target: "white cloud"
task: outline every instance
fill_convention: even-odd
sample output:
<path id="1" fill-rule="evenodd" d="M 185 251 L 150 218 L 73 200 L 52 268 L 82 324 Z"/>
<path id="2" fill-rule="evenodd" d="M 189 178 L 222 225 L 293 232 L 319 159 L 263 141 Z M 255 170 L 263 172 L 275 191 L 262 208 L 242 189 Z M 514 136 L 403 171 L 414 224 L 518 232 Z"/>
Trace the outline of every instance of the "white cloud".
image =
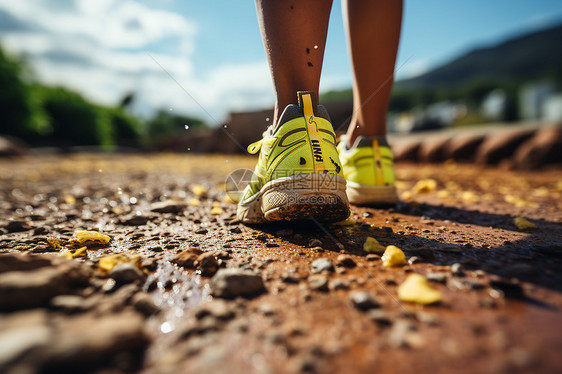
<path id="1" fill-rule="evenodd" d="M 233 65 L 227 64 L 217 67 L 203 75 L 195 70 L 191 61 L 195 52 L 196 23 L 176 13 L 153 9 L 132 0 L 65 0 L 8 1 L 0 0 L 0 10 L 8 13 L 27 24 L 33 25 L 33 29 L 6 31 L 0 36 L 1 43 L 9 49 L 26 55 L 40 80 L 48 84 L 62 85 L 78 91 L 91 99 L 104 104 L 115 104 L 125 93 L 134 92 L 137 98 L 135 107 L 139 112 L 146 113 L 159 108 L 170 108 L 176 111 L 198 116 L 211 123 L 206 112 L 218 121 L 222 121 L 229 110 L 243 110 L 267 107 L 273 103 L 273 90 L 266 60 Z M 166 41 L 178 47 L 166 52 L 150 50 Z M 188 91 L 195 101 L 183 91 L 182 87 Z"/>

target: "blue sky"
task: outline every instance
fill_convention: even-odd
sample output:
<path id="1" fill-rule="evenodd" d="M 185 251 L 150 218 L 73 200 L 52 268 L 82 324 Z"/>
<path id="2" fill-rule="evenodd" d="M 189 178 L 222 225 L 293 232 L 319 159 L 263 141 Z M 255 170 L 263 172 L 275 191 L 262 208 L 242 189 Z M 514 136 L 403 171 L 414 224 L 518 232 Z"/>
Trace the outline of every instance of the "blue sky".
<path id="1" fill-rule="evenodd" d="M 229 111 L 264 108 L 273 104 L 273 94 L 253 1 L 229 0 L 186 1 L 174 0 L 31 0 L 24 1 L 0 0 L 0 41 L 8 50 L 26 55 L 38 79 L 49 84 L 60 84 L 79 91 L 95 101 L 112 104 L 130 90 L 137 93 L 136 112 L 145 114 L 157 108 L 197 115 L 212 123 L 223 121 Z M 489 45 L 515 35 L 562 21 L 562 6 L 560 1 L 474 0 L 439 1 L 435 0 L 406 0 L 402 34 L 398 60 L 398 78 L 417 75 L 475 47 Z M 321 86 L 321 90 L 348 88 L 351 84 L 351 75 L 341 15 L 341 1 L 335 0 L 332 11 Z M 182 87 L 169 77 L 169 72 Z M 182 90 L 187 90 L 196 102 Z"/>

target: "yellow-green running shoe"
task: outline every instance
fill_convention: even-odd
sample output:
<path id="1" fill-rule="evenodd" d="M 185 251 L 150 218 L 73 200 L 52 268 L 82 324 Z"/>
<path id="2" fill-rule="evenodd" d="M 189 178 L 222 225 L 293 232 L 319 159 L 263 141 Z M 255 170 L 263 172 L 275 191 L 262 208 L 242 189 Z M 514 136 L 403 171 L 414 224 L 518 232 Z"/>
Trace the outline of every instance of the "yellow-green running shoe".
<path id="1" fill-rule="evenodd" d="M 347 182 L 347 193 L 350 203 L 358 205 L 384 205 L 397 203 L 398 199 L 396 191 L 393 154 L 384 137 L 367 137 L 359 136 L 350 148 L 347 137 L 345 134 L 341 138 L 338 146 L 339 154 L 342 165 L 344 176 Z"/>
<path id="2" fill-rule="evenodd" d="M 336 138 L 326 110 L 323 106 L 316 105 L 316 92 L 303 91 L 297 93 L 299 105 L 290 105 L 285 108 L 275 129 L 269 127 L 264 134 L 263 139 L 249 146 L 248 151 L 253 154 L 260 152 L 259 159 L 249 184 L 243 192 L 237 210 L 237 216 L 244 223 L 261 223 L 269 221 L 289 221 L 313 218 L 319 221 L 327 222 L 342 221 L 350 215 L 349 204 L 345 191 L 346 185 L 336 147 Z"/>

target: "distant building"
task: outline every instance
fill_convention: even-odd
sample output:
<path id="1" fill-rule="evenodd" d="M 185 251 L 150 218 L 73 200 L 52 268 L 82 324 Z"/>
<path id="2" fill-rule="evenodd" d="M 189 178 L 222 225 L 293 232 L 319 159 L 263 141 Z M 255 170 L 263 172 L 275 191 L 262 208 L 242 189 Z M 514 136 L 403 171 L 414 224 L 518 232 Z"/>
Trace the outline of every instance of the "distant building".
<path id="1" fill-rule="evenodd" d="M 504 115 L 506 109 L 507 103 L 507 97 L 506 92 L 502 89 L 496 89 L 488 93 L 484 99 L 481 106 L 482 113 L 486 118 L 498 120 L 502 119 Z"/>
<path id="2" fill-rule="evenodd" d="M 556 94 L 548 97 L 544 102 L 542 111 L 543 115 L 543 119 L 547 121 L 552 122 L 562 123 L 562 94 Z"/>
<path id="3" fill-rule="evenodd" d="M 543 118 L 543 107 L 546 100 L 555 93 L 555 86 L 549 82 L 540 82 L 538 83 L 532 83 L 523 87 L 520 92 L 520 115 L 522 119 L 539 119 Z"/>

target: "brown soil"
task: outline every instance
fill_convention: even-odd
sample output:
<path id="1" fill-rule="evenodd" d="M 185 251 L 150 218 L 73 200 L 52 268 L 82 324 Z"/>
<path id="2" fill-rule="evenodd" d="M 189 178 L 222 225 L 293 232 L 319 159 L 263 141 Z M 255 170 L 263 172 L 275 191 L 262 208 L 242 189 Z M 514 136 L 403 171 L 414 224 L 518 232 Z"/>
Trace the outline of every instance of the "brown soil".
<path id="1" fill-rule="evenodd" d="M 508 373 L 527 372 L 554 373 L 562 371 L 558 348 L 562 343 L 562 271 L 562 172 L 558 169 L 524 173 L 452 163 L 433 165 L 397 164 L 398 190 L 403 202 L 392 208 L 352 207 L 351 219 L 343 224 L 293 223 L 248 227 L 235 220 L 235 204 L 225 201 L 224 182 L 228 173 L 237 168 L 253 168 L 254 158 L 227 156 L 186 156 L 161 154 L 147 156 L 125 155 L 83 155 L 39 157 L 0 161 L 0 297 L 6 302 L 0 302 L 0 343 L 24 348 L 0 356 L 0 372 L 58 372 L 66 370 L 112 373 L 138 371 L 150 373 L 209 372 L 218 373 L 373 373 Z M 212 296 L 211 279 L 217 268 L 246 268 L 261 274 L 266 291 L 249 298 L 220 299 Z M 398 301 L 397 288 L 412 271 L 430 277 L 432 286 L 443 293 L 442 303 L 425 306 Z M 97 230 L 113 238 L 107 246 L 88 246 L 88 257 L 64 260 L 59 256 L 76 230 Z M 113 253 L 140 254 L 144 262 L 137 264 L 139 280 L 101 271 L 99 259 Z M 384 268 L 380 259 L 363 251 L 363 244 L 370 235 L 382 244 L 400 246 L 411 263 L 399 268 Z M 366 311 L 354 307 L 349 295 L 366 290 L 381 305 Z M 48 276 L 37 271 L 49 267 L 67 275 L 74 265 L 80 275 L 64 279 L 57 275 L 38 286 Z M 331 259 L 334 269 L 311 275 L 311 263 L 318 258 Z M 35 302 L 16 300 L 10 276 L 21 276 L 21 290 Z M 519 230 L 513 222 L 519 215 L 535 223 L 537 229 Z M 46 238 L 59 238 L 63 249 L 55 250 L 46 243 Z M 436 190 L 426 183 L 425 193 L 418 182 L 428 177 L 436 181 Z M 69 329 L 83 329 L 87 339 L 72 335 Z M 37 334 L 25 335 L 24 326 L 35 326 Z M 205 259 L 192 247 L 209 253 Z M 45 330 L 49 340 L 36 337 Z M 22 252 L 30 262 L 14 256 Z M 59 295 L 80 296 L 65 299 Z"/>

